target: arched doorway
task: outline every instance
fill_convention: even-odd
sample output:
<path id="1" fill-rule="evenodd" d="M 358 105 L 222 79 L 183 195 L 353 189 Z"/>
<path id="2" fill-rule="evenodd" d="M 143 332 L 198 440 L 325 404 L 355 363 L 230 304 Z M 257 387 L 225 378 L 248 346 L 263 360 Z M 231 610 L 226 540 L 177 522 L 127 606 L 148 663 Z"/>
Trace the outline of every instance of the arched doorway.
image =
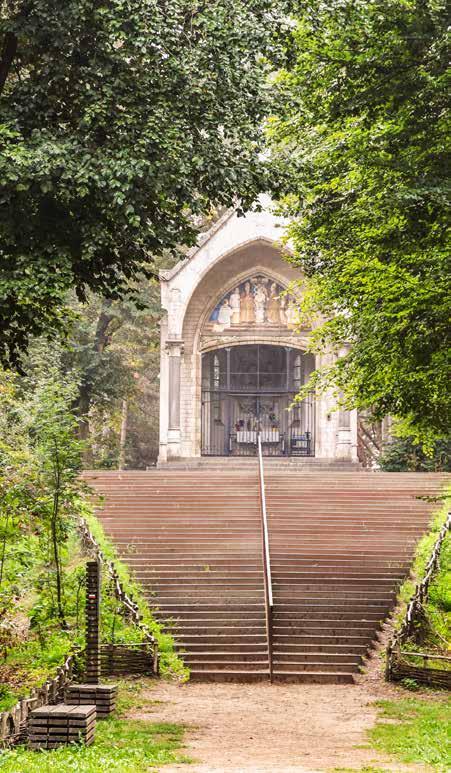
<path id="1" fill-rule="evenodd" d="M 255 456 L 257 448 L 257 432 L 261 434 L 263 453 L 267 456 L 314 456 L 314 402 L 312 396 L 291 407 L 294 398 L 314 367 L 313 357 L 295 348 L 265 344 L 253 344 L 219 348 L 202 355 L 202 379 L 201 454 L 212 456 Z"/>

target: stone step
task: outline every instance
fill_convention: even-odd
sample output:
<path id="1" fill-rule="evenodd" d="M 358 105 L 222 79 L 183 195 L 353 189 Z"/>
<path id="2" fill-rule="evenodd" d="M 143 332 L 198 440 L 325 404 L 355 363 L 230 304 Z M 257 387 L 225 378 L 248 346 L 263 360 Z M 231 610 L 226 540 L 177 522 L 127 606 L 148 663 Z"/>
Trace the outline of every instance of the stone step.
<path id="1" fill-rule="evenodd" d="M 393 605 L 399 584 L 407 573 L 414 545 L 429 521 L 432 504 L 416 497 L 437 492 L 445 476 L 328 471 L 310 464 L 280 464 L 280 460 L 265 460 L 269 532 L 274 594 L 273 625 L 274 681 L 282 682 L 350 684 L 378 634 L 382 621 Z M 113 538 L 155 610 L 155 616 L 174 636 L 177 647 L 191 669 L 191 679 L 207 681 L 259 681 L 268 679 L 267 647 L 257 467 L 255 458 L 225 465 L 223 458 L 200 470 L 177 468 L 144 472 L 98 472 L 86 475 L 106 498 L 99 515 L 109 536 Z"/>

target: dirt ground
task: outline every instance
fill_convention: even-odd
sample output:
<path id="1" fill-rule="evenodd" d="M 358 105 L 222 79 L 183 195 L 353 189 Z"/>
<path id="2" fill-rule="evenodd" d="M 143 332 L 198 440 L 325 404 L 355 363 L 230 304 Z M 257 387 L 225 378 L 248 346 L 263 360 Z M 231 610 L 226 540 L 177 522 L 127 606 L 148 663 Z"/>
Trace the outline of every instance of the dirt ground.
<path id="1" fill-rule="evenodd" d="M 185 764 L 164 766 L 162 773 L 279 773 L 327 773 L 341 768 L 361 770 L 376 768 L 397 773 L 408 771 L 422 773 L 430 769 L 420 765 L 405 766 L 379 754 L 367 746 L 365 731 L 376 722 L 376 710 L 372 704 L 376 699 L 401 696 L 399 689 L 382 681 L 379 653 L 375 651 L 367 663 L 366 673 L 358 677 L 356 685 L 271 685 L 267 683 L 245 684 L 159 683 L 145 695 L 150 702 L 138 716 L 153 721 L 184 723 L 189 726 L 184 753 L 196 762 L 190 766 Z"/>

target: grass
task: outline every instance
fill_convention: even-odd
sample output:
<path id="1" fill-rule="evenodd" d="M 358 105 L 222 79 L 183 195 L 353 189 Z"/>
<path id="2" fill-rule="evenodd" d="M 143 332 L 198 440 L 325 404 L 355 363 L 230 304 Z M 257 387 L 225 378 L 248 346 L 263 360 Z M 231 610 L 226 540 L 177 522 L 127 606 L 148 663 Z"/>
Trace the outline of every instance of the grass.
<path id="1" fill-rule="evenodd" d="M 387 768 L 377 768 L 373 766 L 365 766 L 360 768 L 351 768 L 347 767 L 345 768 L 341 767 L 332 769 L 332 773 L 387 773 Z"/>
<path id="2" fill-rule="evenodd" d="M 379 751 L 395 756 L 400 762 L 428 764 L 438 771 L 449 771 L 451 755 L 449 728 L 451 724 L 451 701 L 430 697 L 422 699 L 410 697 L 399 700 L 383 700 L 376 703 L 379 713 L 377 724 L 367 733 L 372 747 Z"/>
<path id="3" fill-rule="evenodd" d="M 430 586 L 428 599 L 424 607 L 426 617 L 414 640 L 403 644 L 403 649 L 417 651 L 424 651 L 442 655 L 449 654 L 451 639 L 451 537 L 448 532 L 442 545 L 439 568 Z M 397 618 L 399 624 L 404 615 L 406 606 L 415 590 L 415 583 L 420 581 L 424 576 L 426 566 L 439 533 L 449 510 L 449 499 L 438 515 L 434 518 L 429 531 L 418 544 L 412 569 L 412 578 L 406 580 L 401 587 L 399 595 L 401 606 Z M 428 665 L 435 668 L 450 668 L 445 662 L 436 661 Z M 418 661 L 418 665 L 422 665 L 422 661 Z M 409 658 L 409 662 L 415 662 Z"/>
<path id="4" fill-rule="evenodd" d="M 48 633 L 45 641 L 41 642 L 31 635 L 8 652 L 6 657 L 0 665 L 0 712 L 13 708 L 19 699 L 26 697 L 34 687 L 40 687 L 48 678 L 56 675 L 58 667 L 62 665 L 71 650 L 72 644 L 71 637 L 66 633 L 59 630 L 55 630 Z"/>
<path id="5" fill-rule="evenodd" d="M 139 773 L 152 770 L 157 766 L 172 763 L 190 762 L 181 752 L 185 729 L 183 725 L 168 723 L 155 723 L 144 720 L 130 718 L 126 715 L 148 703 L 142 695 L 146 683 L 124 682 L 120 684 L 118 708 L 114 717 L 99 721 L 97 725 L 95 743 L 89 747 L 77 744 L 51 751 L 32 752 L 23 747 L 19 747 L 0 753 L 0 772 L 5 773 L 72 773 L 101 773 L 115 771 L 122 773 Z"/>

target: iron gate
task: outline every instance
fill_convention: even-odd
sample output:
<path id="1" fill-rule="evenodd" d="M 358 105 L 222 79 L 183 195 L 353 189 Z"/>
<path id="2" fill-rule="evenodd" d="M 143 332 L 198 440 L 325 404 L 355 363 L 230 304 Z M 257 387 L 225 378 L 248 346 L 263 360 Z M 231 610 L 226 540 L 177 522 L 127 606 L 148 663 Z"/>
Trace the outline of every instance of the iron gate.
<path id="1" fill-rule="evenodd" d="M 294 399 L 314 368 L 313 357 L 294 348 L 267 344 L 245 344 L 217 349 L 202 356 L 202 438 L 201 451 L 203 455 L 218 456 L 254 456 L 257 452 L 257 434 L 261 436 L 264 456 L 314 456 L 314 402 L 312 396 L 294 405 Z"/>
<path id="2" fill-rule="evenodd" d="M 291 408 L 296 393 L 229 393 L 204 390 L 202 394 L 202 455 L 217 456 L 255 456 L 257 452 L 257 437 L 260 432 L 262 443 L 262 451 L 265 456 L 314 456 L 314 406 L 313 399 L 307 399 Z"/>

